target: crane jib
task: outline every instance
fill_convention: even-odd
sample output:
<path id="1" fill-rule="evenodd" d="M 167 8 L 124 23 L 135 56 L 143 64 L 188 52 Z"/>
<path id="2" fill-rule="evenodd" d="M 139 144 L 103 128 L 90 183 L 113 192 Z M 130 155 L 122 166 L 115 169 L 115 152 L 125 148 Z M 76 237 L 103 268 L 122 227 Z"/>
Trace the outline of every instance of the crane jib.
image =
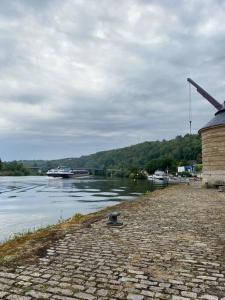
<path id="1" fill-rule="evenodd" d="M 215 99 L 202 88 L 196 83 L 191 79 L 189 78 L 187 78 L 187 81 L 193 85 L 197 89 L 198 93 L 199 93 L 206 99 L 218 110 L 219 110 L 223 109 L 223 105 L 222 105 Z"/>

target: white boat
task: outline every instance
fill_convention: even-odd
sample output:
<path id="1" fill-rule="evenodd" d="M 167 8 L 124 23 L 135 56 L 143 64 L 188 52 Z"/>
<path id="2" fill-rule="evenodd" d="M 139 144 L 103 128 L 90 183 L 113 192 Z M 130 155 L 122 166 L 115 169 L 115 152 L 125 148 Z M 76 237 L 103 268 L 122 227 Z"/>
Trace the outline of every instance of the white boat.
<path id="1" fill-rule="evenodd" d="M 78 177 L 89 176 L 89 171 L 85 169 L 73 169 L 75 170 L 68 168 L 63 167 L 59 167 L 55 169 L 51 169 L 46 172 L 47 176 L 51 177 L 68 178 Z"/>
<path id="2" fill-rule="evenodd" d="M 62 167 L 57 167 L 59 168 L 53 169 L 48 170 L 46 174 L 48 175 L 46 176 L 52 177 L 69 178 L 73 176 L 73 173 L 71 169 Z"/>
<path id="3" fill-rule="evenodd" d="M 178 184 L 185 183 L 189 183 L 189 178 L 182 177 L 172 176 L 173 177 L 168 177 L 168 183 L 171 184 Z"/>
<path id="4" fill-rule="evenodd" d="M 157 170 L 153 175 L 148 175 L 148 181 L 149 179 L 152 183 L 157 184 L 166 184 L 168 183 L 168 179 L 165 173 L 165 172 Z"/>
<path id="5" fill-rule="evenodd" d="M 168 179 L 168 183 L 171 184 L 179 184 L 181 182 L 180 178 L 173 176 L 169 176 Z"/>

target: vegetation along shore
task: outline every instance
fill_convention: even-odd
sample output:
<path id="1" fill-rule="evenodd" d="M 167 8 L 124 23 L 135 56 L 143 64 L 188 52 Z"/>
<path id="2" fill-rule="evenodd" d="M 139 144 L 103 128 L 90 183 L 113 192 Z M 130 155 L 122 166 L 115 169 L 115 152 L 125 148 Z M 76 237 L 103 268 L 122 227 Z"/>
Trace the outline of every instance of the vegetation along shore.
<path id="1" fill-rule="evenodd" d="M 201 139 L 199 135 L 188 135 L 180 136 L 168 141 L 151 141 L 142 143 L 124 148 L 106 151 L 102 151 L 97 153 L 77 158 L 69 158 L 54 160 L 26 160 L 17 162 L 5 163 L 1 163 L 0 175 L 36 175 L 44 174 L 48 170 L 62 165 L 73 169 L 82 168 L 99 171 L 97 175 L 111 175 L 123 177 L 135 177 L 138 173 L 141 179 L 141 171 L 144 170 L 151 174 L 157 169 L 166 170 L 172 173 L 177 173 L 177 166 L 181 165 L 196 164 L 197 168 L 201 168 Z"/>

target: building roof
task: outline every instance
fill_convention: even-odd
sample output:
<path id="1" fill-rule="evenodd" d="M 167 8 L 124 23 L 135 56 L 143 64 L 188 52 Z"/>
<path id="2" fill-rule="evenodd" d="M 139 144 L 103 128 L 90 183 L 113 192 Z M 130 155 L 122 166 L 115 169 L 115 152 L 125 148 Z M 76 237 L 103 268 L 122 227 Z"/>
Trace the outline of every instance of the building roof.
<path id="1" fill-rule="evenodd" d="M 215 115 L 213 119 L 207 123 L 204 127 L 199 130 L 199 133 L 204 130 L 209 128 L 214 127 L 225 125 L 225 109 L 221 109 L 223 110 L 218 111 Z"/>

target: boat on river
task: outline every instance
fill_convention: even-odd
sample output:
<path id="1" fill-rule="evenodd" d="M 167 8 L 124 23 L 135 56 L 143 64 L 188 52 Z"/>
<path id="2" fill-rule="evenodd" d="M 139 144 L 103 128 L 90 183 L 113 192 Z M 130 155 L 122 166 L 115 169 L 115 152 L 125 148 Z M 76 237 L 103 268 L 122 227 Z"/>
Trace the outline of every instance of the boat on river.
<path id="1" fill-rule="evenodd" d="M 189 178 L 178 176 L 169 176 L 168 179 L 168 183 L 171 184 L 182 184 L 182 183 L 184 184 L 187 183 L 185 184 L 189 183 L 190 179 L 189 181 Z"/>
<path id="2" fill-rule="evenodd" d="M 177 176 L 167 175 L 165 172 L 161 171 L 157 171 L 152 175 L 148 175 L 148 180 L 149 180 L 154 184 L 162 185 L 169 184 L 182 184 L 189 183 L 189 178 L 181 177 L 182 176 Z"/>
<path id="3" fill-rule="evenodd" d="M 168 182 L 168 178 L 165 173 L 165 172 L 157 170 L 153 175 L 148 175 L 148 180 L 149 180 L 154 184 L 167 184 Z"/>
<path id="4" fill-rule="evenodd" d="M 84 169 L 72 169 L 63 167 L 59 167 L 55 169 L 51 169 L 46 172 L 47 176 L 57 178 L 72 178 L 85 177 L 90 175 L 88 170 Z"/>

